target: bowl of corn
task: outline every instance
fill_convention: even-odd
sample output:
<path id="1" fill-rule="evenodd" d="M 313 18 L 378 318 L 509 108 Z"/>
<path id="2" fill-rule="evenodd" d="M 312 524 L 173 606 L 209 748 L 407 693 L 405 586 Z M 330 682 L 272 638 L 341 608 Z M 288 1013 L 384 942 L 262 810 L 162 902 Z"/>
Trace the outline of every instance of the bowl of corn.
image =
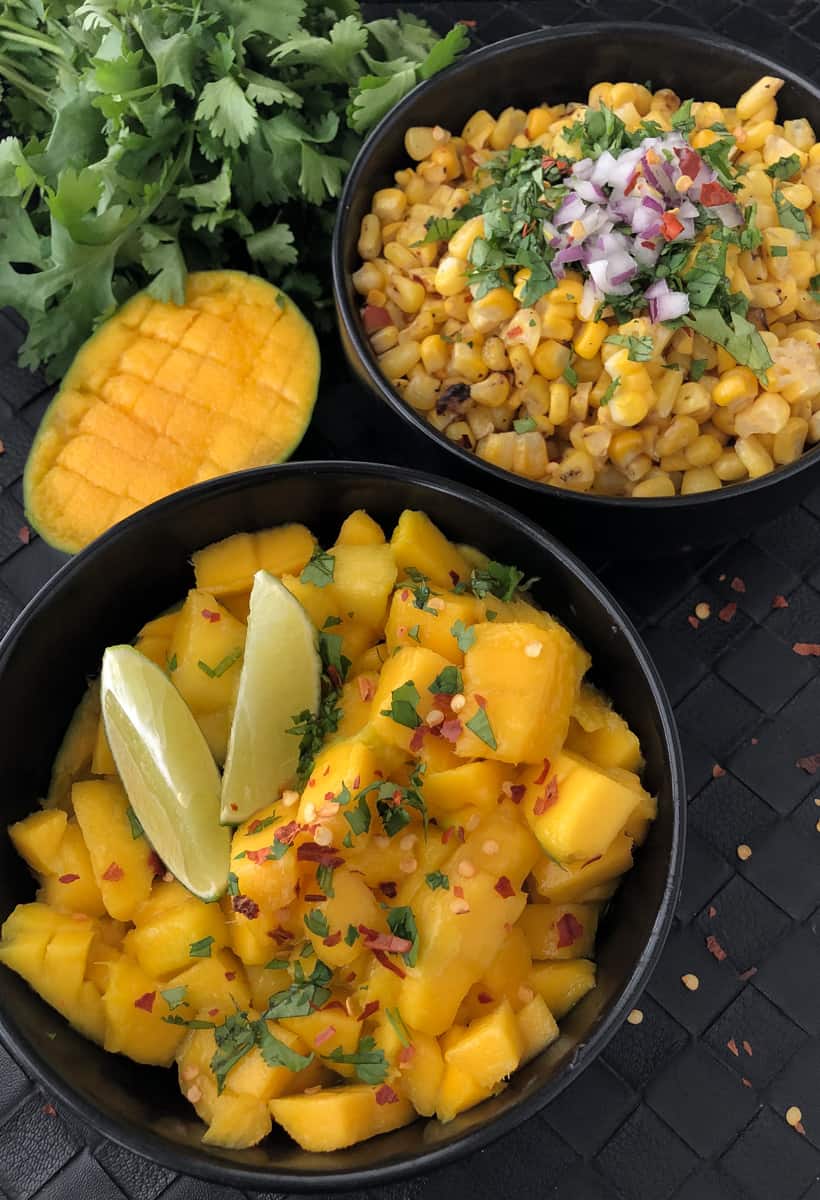
<path id="1" fill-rule="evenodd" d="M 423 438 L 419 451 L 486 485 L 572 538 L 594 532 L 608 539 L 613 521 L 640 534 L 663 528 L 665 545 L 720 539 L 792 502 L 811 487 L 820 453 L 820 143 L 820 91 L 762 56 L 719 39 L 674 28 L 629 24 L 613 43 L 604 25 L 533 33 L 488 47 L 414 92 L 374 130 L 349 175 L 337 222 L 333 264 L 337 310 L 347 356 L 356 374 Z"/>

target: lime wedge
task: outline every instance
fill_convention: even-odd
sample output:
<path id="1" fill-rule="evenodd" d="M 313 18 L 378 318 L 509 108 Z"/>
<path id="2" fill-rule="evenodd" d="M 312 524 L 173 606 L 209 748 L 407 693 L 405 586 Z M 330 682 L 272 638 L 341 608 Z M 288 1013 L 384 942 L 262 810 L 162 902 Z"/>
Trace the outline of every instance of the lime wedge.
<path id="1" fill-rule="evenodd" d="M 101 677 L 101 706 L 107 738 L 128 798 L 152 845 L 174 876 L 190 891 L 205 900 L 216 899 L 226 890 L 229 869 L 230 833 L 219 823 L 220 777 L 211 752 L 189 708 L 163 671 L 130 645 L 119 645 L 105 649 Z"/>
<path id="2" fill-rule="evenodd" d="M 298 763 L 299 738 L 288 732 L 295 715 L 307 710 L 316 715 L 320 699 L 321 667 L 315 628 L 304 608 L 276 578 L 262 569 L 255 574 L 251 595 L 245 650 L 223 777 L 221 820 L 227 824 L 238 824 L 277 798 L 281 790 L 294 778 Z"/>

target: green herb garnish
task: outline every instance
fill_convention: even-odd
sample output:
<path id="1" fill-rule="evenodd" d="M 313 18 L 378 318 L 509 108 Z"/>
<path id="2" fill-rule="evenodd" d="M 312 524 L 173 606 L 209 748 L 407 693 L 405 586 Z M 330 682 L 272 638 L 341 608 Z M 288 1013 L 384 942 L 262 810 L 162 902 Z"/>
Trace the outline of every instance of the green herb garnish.
<path id="1" fill-rule="evenodd" d="M 200 958 L 211 958 L 211 948 L 215 940 L 212 935 L 208 935 L 198 941 L 191 943 L 189 947 L 189 957 Z"/>
<path id="2" fill-rule="evenodd" d="M 413 681 L 408 680 L 398 688 L 392 691 L 390 709 L 381 710 L 380 715 L 387 716 L 397 723 L 411 729 L 417 728 L 421 723 L 417 708 L 420 699 L 420 695 Z"/>
<path id="3" fill-rule="evenodd" d="M 316 936 L 322 938 L 329 936 L 329 928 L 326 916 L 320 909 L 312 909 L 309 913 L 304 916 L 304 923 L 308 930 Z"/>
<path id="4" fill-rule="evenodd" d="M 346 1055 L 339 1046 L 329 1054 L 321 1057 L 336 1063 L 342 1063 L 354 1066 L 358 1080 L 364 1084 L 375 1086 L 384 1082 L 387 1077 L 389 1066 L 383 1050 L 377 1048 L 375 1040 L 371 1037 L 366 1037 L 361 1039 L 355 1052 Z"/>
<path id="5" fill-rule="evenodd" d="M 411 948 L 407 951 L 402 953 L 402 958 L 408 966 L 415 967 L 418 956 L 418 930 L 412 909 L 408 906 L 399 906 L 391 909 L 387 915 L 387 922 L 391 931 L 395 936 L 400 937 L 412 943 Z"/>
<path id="6" fill-rule="evenodd" d="M 200 659 L 197 663 L 198 668 L 210 678 L 220 678 L 242 655 L 242 649 L 237 647 L 228 654 L 213 668 Z"/>
<path id="7" fill-rule="evenodd" d="M 770 178 L 778 180 L 789 180 L 800 168 L 800 159 L 796 152 L 787 156 L 782 157 L 772 164 L 765 168 L 765 172 Z"/>
<path id="8" fill-rule="evenodd" d="M 310 976 L 306 977 L 300 961 L 294 962 L 294 982 L 287 988 L 271 996 L 268 1002 L 265 1018 L 275 1020 L 280 1018 L 306 1016 L 323 1006 L 330 997 L 331 993 L 328 985 L 332 978 L 332 970 L 318 959 Z"/>
<path id="9" fill-rule="evenodd" d="M 425 875 L 425 881 L 428 887 L 434 891 L 438 889 L 449 890 L 449 877 L 440 871 L 435 871 Z"/>
<path id="10" fill-rule="evenodd" d="M 613 334 L 604 339 L 605 343 L 627 348 L 629 361 L 644 362 L 651 359 L 654 348 L 653 341 L 650 336 L 628 336 Z"/>
<path id="11" fill-rule="evenodd" d="M 333 582 L 335 569 L 335 557 L 317 546 L 314 549 L 308 562 L 303 569 L 300 576 L 300 582 L 304 584 L 312 584 L 320 589 Z"/>
<path id="12" fill-rule="evenodd" d="M 484 708 L 479 706 L 476 712 L 472 718 L 466 722 L 466 728 L 470 729 L 478 738 L 493 750 L 497 750 L 497 742 L 491 724 Z"/>
<path id="13" fill-rule="evenodd" d="M 455 666 L 446 666 L 435 678 L 428 687 L 428 691 L 434 694 L 453 695 L 463 690 L 463 682 L 460 670 Z"/>

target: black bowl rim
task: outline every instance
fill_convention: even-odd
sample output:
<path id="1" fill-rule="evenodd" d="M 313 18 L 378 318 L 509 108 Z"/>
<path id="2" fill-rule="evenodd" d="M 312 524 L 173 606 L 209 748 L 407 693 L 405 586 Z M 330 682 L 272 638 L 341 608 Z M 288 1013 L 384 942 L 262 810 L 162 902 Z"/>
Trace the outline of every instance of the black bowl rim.
<path id="1" fill-rule="evenodd" d="M 143 528 L 160 524 L 168 512 L 249 487 L 268 478 L 308 474 L 316 478 L 353 475 L 412 483 L 484 507 L 491 506 L 535 544 L 539 551 L 558 561 L 577 577 L 612 616 L 649 684 L 669 762 L 672 802 L 672 842 L 663 896 L 648 939 L 623 992 L 589 1040 L 580 1044 L 570 1064 L 556 1077 L 520 1100 L 514 1107 L 448 1145 L 391 1164 L 347 1171 L 271 1171 L 206 1157 L 131 1124 L 119 1121 L 75 1094 L 69 1082 L 54 1071 L 4 1012 L 0 988 L 0 1036 L 26 1071 L 82 1119 L 120 1145 L 169 1169 L 243 1189 L 307 1192 L 325 1189 L 335 1192 L 376 1186 L 429 1171 L 480 1149 L 534 1115 L 565 1088 L 600 1052 L 615 1034 L 645 986 L 657 962 L 671 926 L 682 879 L 685 844 L 686 791 L 682 752 L 671 704 L 653 662 L 630 618 L 588 567 L 554 537 L 515 510 L 470 487 L 425 473 L 371 462 L 335 461 L 304 461 L 263 467 L 216 478 L 178 492 L 140 511 L 113 527 L 64 565 L 34 596 L 0 642 L 0 679 L 5 660 L 35 614 L 51 602 L 67 580 L 92 567 L 107 545 Z"/>
<path id="2" fill-rule="evenodd" d="M 348 174 L 339 203 L 332 241 L 331 262 L 334 298 L 338 319 L 372 390 L 407 423 L 471 467 L 483 471 L 500 483 L 522 487 L 527 492 L 595 507 L 632 508 L 663 513 L 673 508 L 705 508 L 724 499 L 748 495 L 769 488 L 820 463 L 820 444 L 803 453 L 795 462 L 780 467 L 766 475 L 703 493 L 652 498 L 612 497 L 600 494 L 576 492 L 520 476 L 496 466 L 452 442 L 403 401 L 377 369 L 371 357 L 358 314 L 348 299 L 344 258 L 344 236 L 354 193 L 362 187 L 374 148 L 385 133 L 404 123 L 406 111 L 421 94 L 443 90 L 459 75 L 490 66 L 493 61 L 531 44 L 574 41 L 610 33 L 617 23 L 604 21 L 546 28 L 504 39 L 474 51 L 443 72 L 430 78 L 412 90 L 373 128 L 358 152 Z M 685 54 L 688 44 L 726 51 L 807 90 L 820 102 L 820 87 L 775 59 L 719 35 L 668 24 L 645 22 L 617 22 L 618 37 L 624 40 L 649 34 L 656 38 L 673 38 L 676 53 Z"/>

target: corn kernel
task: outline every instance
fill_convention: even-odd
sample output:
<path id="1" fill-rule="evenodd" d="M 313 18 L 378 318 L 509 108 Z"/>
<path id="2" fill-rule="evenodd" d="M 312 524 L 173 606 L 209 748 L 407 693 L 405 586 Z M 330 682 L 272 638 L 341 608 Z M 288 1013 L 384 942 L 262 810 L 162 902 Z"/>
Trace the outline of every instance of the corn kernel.
<path id="1" fill-rule="evenodd" d="M 712 395 L 713 402 L 719 406 L 724 407 L 737 401 L 751 401 L 758 393 L 758 382 L 752 371 L 748 367 L 740 366 L 731 369 L 721 376 L 714 388 Z"/>
<path id="2" fill-rule="evenodd" d="M 719 477 L 711 466 L 698 466 L 685 470 L 681 484 L 681 495 L 687 495 L 714 490 L 721 488 L 721 481 Z"/>
<path id="3" fill-rule="evenodd" d="M 573 345 L 576 353 L 583 359 L 590 359 L 597 355 L 605 338 L 610 333 L 610 328 L 606 322 L 602 321 L 586 321 L 573 340 Z"/>

